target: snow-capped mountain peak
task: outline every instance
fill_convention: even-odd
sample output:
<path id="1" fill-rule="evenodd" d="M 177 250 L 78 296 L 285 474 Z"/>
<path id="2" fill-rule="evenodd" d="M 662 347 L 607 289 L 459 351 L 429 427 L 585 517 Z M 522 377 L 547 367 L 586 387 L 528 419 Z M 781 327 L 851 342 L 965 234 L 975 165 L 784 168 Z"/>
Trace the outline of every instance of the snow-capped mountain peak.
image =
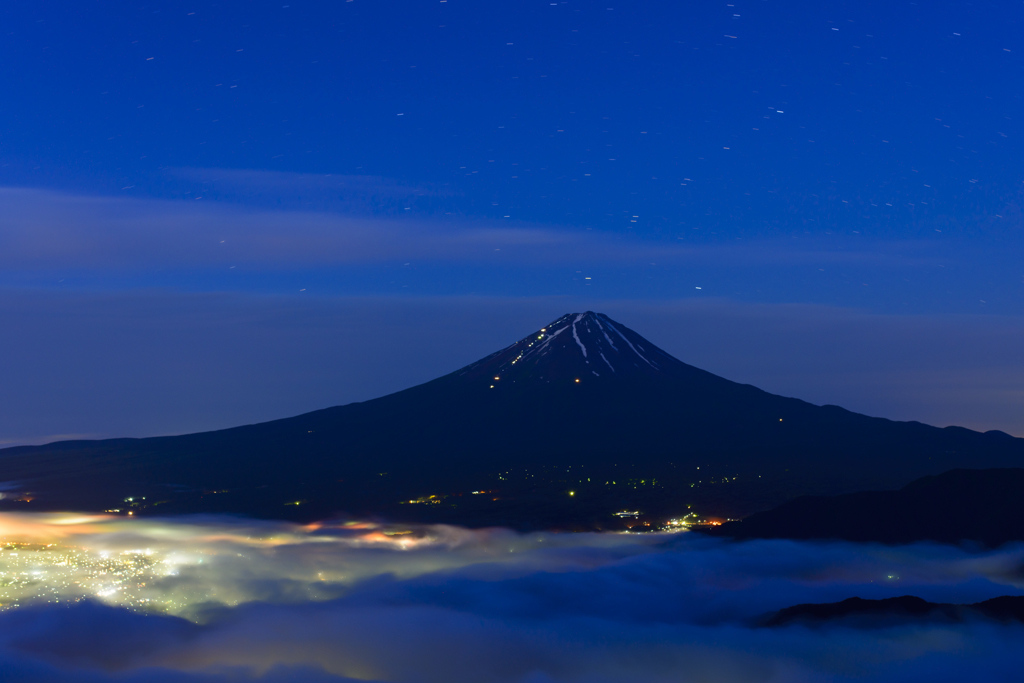
<path id="1" fill-rule="evenodd" d="M 613 377 L 626 377 L 640 375 L 662 375 L 678 367 L 681 363 L 636 333 L 603 314 L 589 311 L 581 313 L 568 313 L 504 349 L 465 368 L 457 374 L 462 377 L 485 380 L 494 383 L 505 381 L 581 382 Z"/>

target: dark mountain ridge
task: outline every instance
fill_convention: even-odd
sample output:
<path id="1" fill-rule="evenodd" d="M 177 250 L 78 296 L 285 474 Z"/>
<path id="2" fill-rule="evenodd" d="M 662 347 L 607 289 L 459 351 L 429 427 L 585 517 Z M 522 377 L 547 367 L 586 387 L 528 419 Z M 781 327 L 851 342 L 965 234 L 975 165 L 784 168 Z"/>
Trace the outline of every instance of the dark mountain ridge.
<path id="1" fill-rule="evenodd" d="M 969 541 L 992 547 L 1015 541 L 1024 540 L 1024 468 L 977 470 L 958 469 L 916 480 L 895 491 L 867 491 L 834 496 L 802 496 L 771 510 L 754 514 L 741 521 L 729 522 L 713 530 L 714 534 L 743 539 L 752 538 L 827 539 L 894 544 L 922 541 L 931 541 L 954 544 Z"/>
<path id="2" fill-rule="evenodd" d="M 685 514 L 689 505 L 703 513 L 737 518 L 802 494 L 832 494 L 868 488 L 895 488 L 914 478 L 960 466 L 986 467 L 1024 464 L 1024 441 L 1005 435 L 871 418 L 833 406 L 818 406 L 726 380 L 677 360 L 631 330 L 599 313 L 568 314 L 504 349 L 448 375 L 385 397 L 260 424 L 185 436 L 65 442 L 0 450 L 0 481 L 17 481 L 34 508 L 117 509 L 131 496 L 137 512 L 231 511 L 270 517 L 309 519 L 337 513 L 378 514 L 400 519 L 536 527 L 593 527 L 616 521 L 609 515 L 620 509 L 638 510 L 653 518 Z"/>
<path id="3" fill-rule="evenodd" d="M 906 595 L 898 597 L 874 600 L 855 597 L 834 603 L 814 603 L 802 604 L 782 609 L 762 620 L 761 626 L 776 627 L 799 623 L 810 626 L 839 622 L 849 626 L 881 627 L 904 623 L 944 622 L 949 623 L 986 619 L 1002 622 L 1024 622 L 1024 596 L 1002 596 L 971 604 L 932 603 L 918 597 Z"/>

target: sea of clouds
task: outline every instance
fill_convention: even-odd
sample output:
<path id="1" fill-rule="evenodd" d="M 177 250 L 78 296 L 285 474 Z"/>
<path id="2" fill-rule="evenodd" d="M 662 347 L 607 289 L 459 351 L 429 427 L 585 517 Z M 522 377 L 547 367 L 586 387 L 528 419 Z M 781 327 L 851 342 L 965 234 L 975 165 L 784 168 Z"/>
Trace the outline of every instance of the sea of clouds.
<path id="1" fill-rule="evenodd" d="M 0 664 L 6 681 L 319 681 L 358 680 L 433 682 L 845 681 L 852 680 L 913 681 L 1014 680 L 1024 662 L 1024 627 L 987 622 L 761 627 L 761 616 L 792 604 L 913 594 L 934 601 L 963 603 L 1023 592 L 1024 547 L 1015 545 L 993 550 L 920 544 L 899 547 L 778 541 L 727 542 L 695 534 L 521 534 L 499 529 L 471 530 L 449 527 L 392 527 L 366 523 L 295 525 L 211 517 L 169 520 L 60 515 L 1 515 Z"/>

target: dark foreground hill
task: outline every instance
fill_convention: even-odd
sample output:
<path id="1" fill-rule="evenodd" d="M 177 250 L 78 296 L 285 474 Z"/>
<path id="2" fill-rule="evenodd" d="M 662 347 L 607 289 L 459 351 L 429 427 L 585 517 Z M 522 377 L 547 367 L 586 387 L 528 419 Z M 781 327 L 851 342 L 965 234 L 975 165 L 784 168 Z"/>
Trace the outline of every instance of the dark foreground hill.
<path id="1" fill-rule="evenodd" d="M 607 316 L 588 312 L 566 315 L 502 350 L 442 378 L 384 397 L 271 422 L 206 433 L 169 437 L 66 442 L 0 450 L 0 479 L 11 492 L 0 504 L 28 509 L 131 510 L 137 515 L 191 512 L 236 512 L 275 518 L 311 519 L 339 513 L 379 515 L 397 520 L 533 527 L 593 528 L 624 523 L 616 511 L 640 511 L 627 522 L 636 525 L 696 510 L 703 515 L 742 516 L 803 494 L 832 494 L 871 488 L 896 488 L 917 477 L 955 468 L 1024 465 L 1024 441 L 998 432 L 984 433 L 867 417 L 833 406 L 817 406 L 726 380 L 679 361 Z"/>
<path id="2" fill-rule="evenodd" d="M 797 498 L 771 510 L 755 514 L 741 521 L 729 522 L 715 529 L 711 533 L 740 538 L 835 539 L 893 544 L 927 540 L 946 543 L 974 542 L 993 547 L 1007 542 L 1024 540 L 1024 468 L 976 470 L 959 469 L 919 479 L 896 491 L 873 491 L 834 496 L 809 496 Z"/>
<path id="3" fill-rule="evenodd" d="M 972 604 L 933 603 L 914 596 L 902 596 L 888 599 L 873 600 L 854 597 L 836 603 L 802 604 L 783 609 L 765 618 L 761 625 L 772 627 L 800 623 L 807 625 L 820 625 L 825 623 L 841 621 L 846 625 L 859 626 L 887 626 L 895 623 L 918 622 L 958 622 L 970 620 L 988 619 L 1003 622 L 1024 622 L 1024 596 L 1003 596 Z"/>

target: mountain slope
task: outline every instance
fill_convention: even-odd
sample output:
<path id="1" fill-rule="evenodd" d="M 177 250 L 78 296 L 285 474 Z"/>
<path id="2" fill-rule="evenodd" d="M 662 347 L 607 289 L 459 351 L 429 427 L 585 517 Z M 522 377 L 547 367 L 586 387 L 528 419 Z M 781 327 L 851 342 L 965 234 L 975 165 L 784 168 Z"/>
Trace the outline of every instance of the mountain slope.
<path id="1" fill-rule="evenodd" d="M 338 512 L 478 524 L 501 523 L 524 527 L 561 525 L 591 527 L 626 507 L 655 516 L 686 513 L 688 504 L 703 513 L 735 517 L 772 506 L 799 494 L 832 494 L 868 488 L 893 488 L 917 477 L 957 467 L 1011 466 L 1024 463 L 1024 441 L 1000 434 L 895 422 L 778 396 L 726 380 L 683 363 L 607 316 L 590 312 L 566 315 L 506 348 L 449 375 L 379 399 L 322 410 L 282 420 L 207 433 L 145 439 L 68 442 L 0 451 L 0 480 L 20 482 L 17 488 L 35 493 L 30 507 L 122 508 L 126 496 L 164 504 L 146 511 L 234 511 L 273 517 L 313 518 Z"/>

